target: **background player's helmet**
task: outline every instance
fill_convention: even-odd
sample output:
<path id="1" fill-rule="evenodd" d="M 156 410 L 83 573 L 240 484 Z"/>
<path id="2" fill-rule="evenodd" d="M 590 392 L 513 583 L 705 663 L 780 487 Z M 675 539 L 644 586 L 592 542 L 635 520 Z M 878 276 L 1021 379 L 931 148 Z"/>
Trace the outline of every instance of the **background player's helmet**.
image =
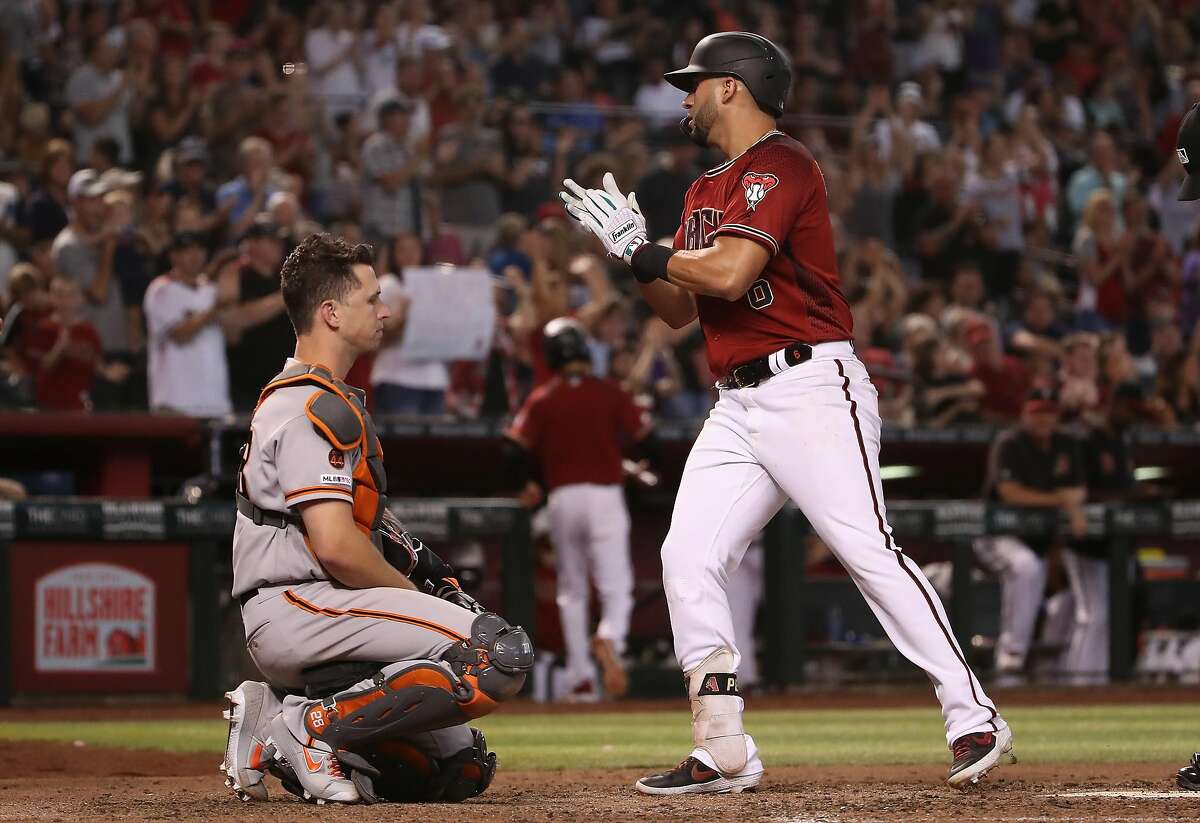
<path id="1" fill-rule="evenodd" d="M 561 369 L 569 363 L 578 361 L 591 362 L 591 355 L 587 343 L 586 333 L 582 325 L 572 318 L 562 317 L 550 321 L 545 327 L 543 332 L 546 361 L 550 368 L 556 371 Z"/>
<path id="2" fill-rule="evenodd" d="M 721 32 L 704 37 L 694 48 L 688 66 L 665 74 L 665 79 L 678 88 L 690 94 L 703 78 L 713 76 L 734 76 L 745 84 L 759 106 L 778 117 L 782 115 L 790 91 L 792 72 L 790 60 L 782 49 L 766 38 L 756 34 L 745 32 Z"/>

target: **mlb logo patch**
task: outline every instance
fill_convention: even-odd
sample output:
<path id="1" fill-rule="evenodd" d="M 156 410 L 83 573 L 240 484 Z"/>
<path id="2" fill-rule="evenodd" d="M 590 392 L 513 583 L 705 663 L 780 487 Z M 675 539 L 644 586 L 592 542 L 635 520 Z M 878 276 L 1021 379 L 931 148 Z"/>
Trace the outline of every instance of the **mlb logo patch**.
<path id="1" fill-rule="evenodd" d="M 779 179 L 774 174 L 765 173 L 746 172 L 741 180 L 748 206 L 753 211 L 769 192 L 779 185 Z"/>

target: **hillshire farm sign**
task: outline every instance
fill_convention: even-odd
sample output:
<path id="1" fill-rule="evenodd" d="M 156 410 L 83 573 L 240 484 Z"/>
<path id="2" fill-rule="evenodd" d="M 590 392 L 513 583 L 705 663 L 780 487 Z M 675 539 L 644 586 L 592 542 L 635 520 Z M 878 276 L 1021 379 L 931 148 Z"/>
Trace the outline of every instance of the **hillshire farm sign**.
<path id="1" fill-rule="evenodd" d="M 105 563 L 79 563 L 59 568 L 37 579 L 35 594 L 35 670 L 39 672 L 74 671 L 78 672 L 149 671 L 154 670 L 155 648 L 155 584 L 153 580 L 126 567 Z"/>

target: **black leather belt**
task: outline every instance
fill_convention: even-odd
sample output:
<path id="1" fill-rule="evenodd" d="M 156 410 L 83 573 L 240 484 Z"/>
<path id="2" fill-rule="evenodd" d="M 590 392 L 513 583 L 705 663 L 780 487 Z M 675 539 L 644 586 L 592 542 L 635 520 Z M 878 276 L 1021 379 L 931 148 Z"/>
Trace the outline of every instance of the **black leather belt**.
<path id="1" fill-rule="evenodd" d="M 738 389 L 754 387 L 787 368 L 806 362 L 812 358 L 812 347 L 802 343 L 794 343 L 781 350 L 739 365 L 735 367 L 717 381 L 717 387 L 724 389 Z"/>

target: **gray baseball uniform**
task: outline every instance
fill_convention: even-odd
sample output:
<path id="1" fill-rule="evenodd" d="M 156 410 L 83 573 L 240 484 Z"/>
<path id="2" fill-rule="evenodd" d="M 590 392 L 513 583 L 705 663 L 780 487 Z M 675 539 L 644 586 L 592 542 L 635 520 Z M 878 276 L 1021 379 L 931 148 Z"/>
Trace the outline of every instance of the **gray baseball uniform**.
<path id="1" fill-rule="evenodd" d="M 347 661 L 388 663 L 415 660 L 437 660 L 449 646 L 470 636 L 475 613 L 424 593 L 392 588 L 350 589 L 331 579 L 310 549 L 298 522 L 288 522 L 282 529 L 265 523 L 259 525 L 239 510 L 233 540 L 234 596 L 241 602 L 248 649 L 265 677 L 276 688 L 298 689 L 304 686 L 301 670 L 325 663 Z M 342 500 L 353 506 L 356 472 L 363 457 L 361 448 L 335 449 L 309 416 L 310 401 L 324 390 L 309 383 L 276 388 L 257 408 L 251 422 L 251 437 L 243 468 L 243 493 L 254 505 L 266 511 L 296 513 L 298 504 L 319 500 Z M 279 378 L 303 372 L 307 365 L 290 358 Z"/>

